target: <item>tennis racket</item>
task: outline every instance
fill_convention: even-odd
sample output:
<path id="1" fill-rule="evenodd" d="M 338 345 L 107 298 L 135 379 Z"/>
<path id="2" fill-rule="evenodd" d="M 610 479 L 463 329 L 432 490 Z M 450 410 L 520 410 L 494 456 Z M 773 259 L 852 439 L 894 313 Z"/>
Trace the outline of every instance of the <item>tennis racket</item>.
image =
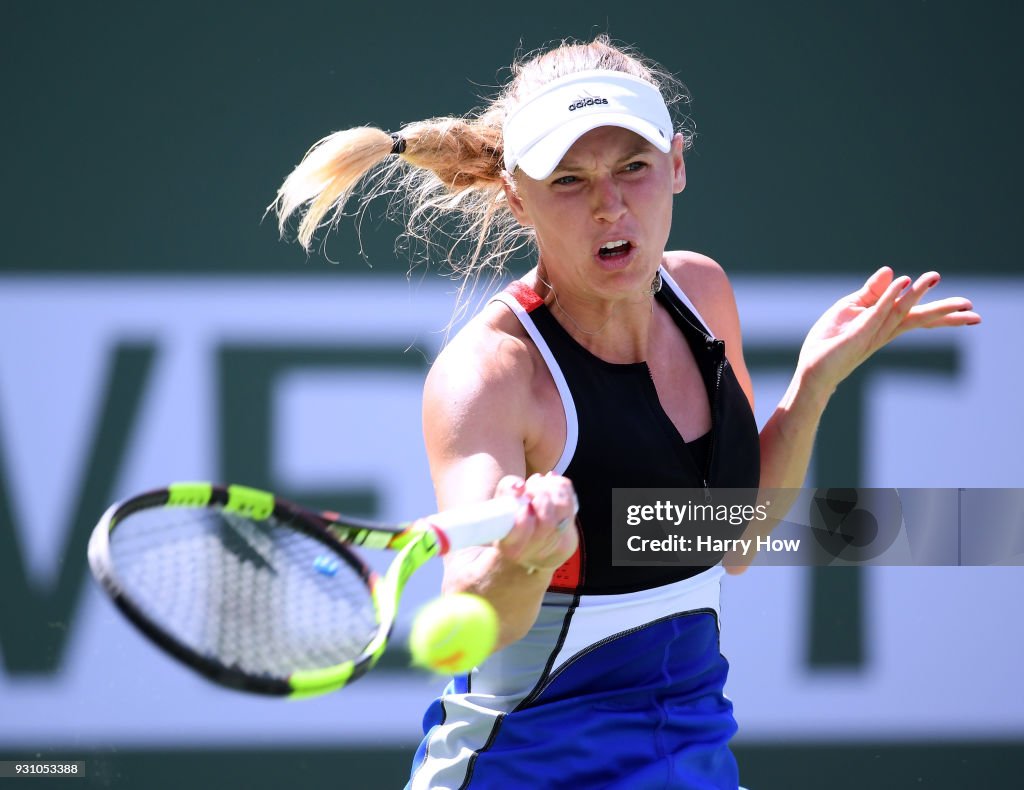
<path id="1" fill-rule="evenodd" d="M 450 550 L 489 543 L 508 534 L 522 500 L 498 498 L 397 525 L 386 525 L 326 512 L 313 512 L 263 491 L 242 486 L 201 483 L 179 483 L 129 498 L 110 507 L 93 530 L 87 552 L 92 573 L 123 614 L 161 648 L 211 680 L 228 687 L 253 692 L 299 698 L 335 691 L 359 678 L 374 666 L 386 648 L 406 580 L 426 561 Z M 398 552 L 383 577 L 371 570 L 352 549 L 352 545 Z"/>

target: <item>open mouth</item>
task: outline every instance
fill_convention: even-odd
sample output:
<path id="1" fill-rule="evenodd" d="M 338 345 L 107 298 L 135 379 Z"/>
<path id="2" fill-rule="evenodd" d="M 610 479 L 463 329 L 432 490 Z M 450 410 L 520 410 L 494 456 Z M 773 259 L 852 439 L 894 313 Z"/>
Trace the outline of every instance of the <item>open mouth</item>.
<path id="1" fill-rule="evenodd" d="M 599 248 L 598 254 L 601 259 L 611 259 L 625 256 L 632 250 L 632 244 L 626 240 L 617 240 L 606 243 Z"/>

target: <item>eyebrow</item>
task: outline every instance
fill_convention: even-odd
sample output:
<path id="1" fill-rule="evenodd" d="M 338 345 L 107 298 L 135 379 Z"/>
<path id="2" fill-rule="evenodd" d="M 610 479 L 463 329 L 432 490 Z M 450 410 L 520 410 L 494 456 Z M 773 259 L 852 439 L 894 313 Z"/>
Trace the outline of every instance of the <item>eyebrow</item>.
<path id="1" fill-rule="evenodd" d="M 617 161 L 621 162 L 641 154 L 648 153 L 656 148 L 646 140 L 641 139 L 624 151 Z M 564 171 L 579 171 L 584 169 L 581 165 L 563 160 L 558 164 L 553 172 Z"/>

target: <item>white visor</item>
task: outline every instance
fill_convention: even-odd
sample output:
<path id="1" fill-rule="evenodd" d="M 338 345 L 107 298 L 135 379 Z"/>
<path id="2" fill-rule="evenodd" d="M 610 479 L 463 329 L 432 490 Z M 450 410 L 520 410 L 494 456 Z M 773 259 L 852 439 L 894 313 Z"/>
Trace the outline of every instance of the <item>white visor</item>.
<path id="1" fill-rule="evenodd" d="M 551 174 L 573 144 L 586 132 L 602 126 L 615 126 L 630 130 L 641 136 L 663 153 L 670 151 L 673 133 L 670 115 L 660 91 L 649 82 L 621 72 L 606 70 L 590 70 L 562 77 L 547 84 L 530 96 L 506 118 L 503 129 L 505 169 L 511 173 L 517 166 L 531 178 L 540 180 Z"/>

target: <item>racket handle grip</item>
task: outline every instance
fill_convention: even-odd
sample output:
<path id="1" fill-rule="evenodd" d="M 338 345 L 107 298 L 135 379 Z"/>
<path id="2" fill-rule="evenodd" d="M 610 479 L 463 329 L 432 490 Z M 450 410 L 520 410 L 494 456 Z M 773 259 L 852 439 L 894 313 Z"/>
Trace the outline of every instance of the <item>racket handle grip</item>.
<path id="1" fill-rule="evenodd" d="M 525 497 L 514 497 L 508 496 L 460 506 L 441 512 L 425 519 L 438 535 L 442 549 L 440 553 L 444 554 L 450 551 L 469 547 L 486 545 L 503 538 L 511 531 L 517 514 L 529 500 Z"/>

